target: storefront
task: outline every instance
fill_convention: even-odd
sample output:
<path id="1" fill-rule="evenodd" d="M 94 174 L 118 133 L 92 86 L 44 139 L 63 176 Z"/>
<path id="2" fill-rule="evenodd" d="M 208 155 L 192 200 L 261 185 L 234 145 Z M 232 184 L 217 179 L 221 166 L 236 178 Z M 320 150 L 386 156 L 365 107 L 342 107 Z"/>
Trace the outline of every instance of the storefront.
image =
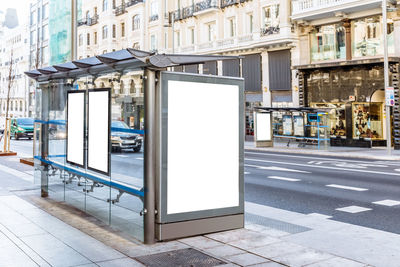
<path id="1" fill-rule="evenodd" d="M 301 81 L 303 96 L 302 100 L 305 106 L 310 107 L 326 109 L 329 114 L 331 142 L 332 146 L 355 146 L 360 147 L 385 146 L 387 138 L 385 117 L 385 101 L 383 73 L 383 66 L 380 59 L 370 60 L 366 64 L 365 60 L 342 63 L 322 64 L 311 64 L 307 66 L 299 66 L 297 67 Z M 393 72 L 399 67 L 396 59 L 392 58 L 391 63 L 392 72 L 390 76 L 393 84 L 396 84 L 397 74 Z M 399 124 L 392 124 L 396 129 Z"/>

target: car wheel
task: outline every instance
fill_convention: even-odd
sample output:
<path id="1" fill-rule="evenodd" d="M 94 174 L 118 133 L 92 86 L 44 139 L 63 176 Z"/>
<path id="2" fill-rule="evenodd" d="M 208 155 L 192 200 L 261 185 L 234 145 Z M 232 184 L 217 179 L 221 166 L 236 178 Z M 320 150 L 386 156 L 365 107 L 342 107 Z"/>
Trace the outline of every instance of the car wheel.
<path id="1" fill-rule="evenodd" d="M 132 150 L 135 152 L 139 152 L 141 150 L 141 146 L 139 147 L 137 147 Z"/>
<path id="2" fill-rule="evenodd" d="M 14 134 L 14 138 L 15 140 L 19 140 L 18 134 L 15 132 Z"/>

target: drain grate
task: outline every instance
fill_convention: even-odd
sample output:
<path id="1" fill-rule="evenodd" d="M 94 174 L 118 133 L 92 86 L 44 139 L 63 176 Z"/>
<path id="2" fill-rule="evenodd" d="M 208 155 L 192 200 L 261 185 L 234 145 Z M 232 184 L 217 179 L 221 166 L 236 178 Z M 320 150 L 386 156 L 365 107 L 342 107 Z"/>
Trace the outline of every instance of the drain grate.
<path id="1" fill-rule="evenodd" d="M 140 262 L 147 266 L 152 267 L 169 267 L 173 266 L 186 267 L 208 267 L 222 265 L 227 263 L 218 259 L 203 253 L 199 251 L 192 248 L 183 249 L 161 253 L 151 255 L 136 257 L 135 259 Z"/>
<path id="2" fill-rule="evenodd" d="M 245 218 L 246 222 L 248 222 L 264 226 L 289 233 L 291 234 L 295 234 L 305 232 L 313 229 L 302 226 L 285 222 L 283 221 L 273 219 L 257 215 L 249 213 L 245 213 Z"/>

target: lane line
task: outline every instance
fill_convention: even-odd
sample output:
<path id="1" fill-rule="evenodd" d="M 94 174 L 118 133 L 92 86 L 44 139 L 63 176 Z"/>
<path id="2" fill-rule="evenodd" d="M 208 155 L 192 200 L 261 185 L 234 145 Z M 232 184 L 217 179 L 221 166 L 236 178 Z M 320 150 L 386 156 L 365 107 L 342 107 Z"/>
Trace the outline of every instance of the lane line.
<path id="1" fill-rule="evenodd" d="M 284 157 L 295 158 L 315 159 L 319 160 L 334 161 L 342 161 L 358 163 L 371 164 L 369 163 L 388 165 L 398 166 L 398 163 L 394 162 L 389 162 L 378 160 L 371 160 L 371 162 L 366 161 L 354 160 L 350 160 L 346 159 L 346 160 L 338 158 L 334 159 L 329 157 L 335 157 L 334 155 L 330 156 L 327 156 L 327 158 L 315 157 L 309 156 L 291 155 L 287 155 L 279 153 L 274 154 L 274 153 L 251 152 L 249 152 L 245 151 L 245 154 L 263 155 L 272 156 Z"/>
<path id="2" fill-rule="evenodd" d="M 341 189 L 350 190 L 362 192 L 363 191 L 368 191 L 368 189 L 355 187 L 347 186 L 340 185 L 334 184 L 330 184 L 325 186 L 335 188 Z"/>
<path id="3" fill-rule="evenodd" d="M 267 166 L 269 167 L 263 166 L 254 165 L 248 164 L 243 165 L 246 167 L 252 167 L 263 170 L 281 171 L 289 172 L 304 173 L 310 174 L 312 172 L 298 170 L 285 168 L 273 166 Z"/>
<path id="4" fill-rule="evenodd" d="M 244 172 L 245 175 L 249 175 L 251 173 L 249 172 Z"/>
<path id="5" fill-rule="evenodd" d="M 21 171 L 16 170 L 8 167 L 4 165 L 0 164 L 0 171 L 5 172 L 11 175 L 29 182 L 33 182 L 33 176 L 28 174 Z"/>
<path id="6" fill-rule="evenodd" d="M 367 208 L 366 208 L 358 206 L 349 206 L 347 207 L 346 207 L 335 209 L 336 210 L 349 213 L 358 213 L 366 211 L 369 211 L 373 209 Z"/>
<path id="7" fill-rule="evenodd" d="M 245 159 L 245 161 L 251 161 L 276 164 L 288 165 L 306 167 L 311 168 L 330 169 L 332 170 L 347 171 L 375 174 L 385 175 L 396 176 L 400 176 L 400 173 L 393 173 L 376 171 L 368 170 L 352 169 L 348 169 L 333 167 L 327 166 L 313 165 L 309 165 L 296 163 L 292 163 L 275 161 L 267 160 L 249 159 Z"/>
<path id="8" fill-rule="evenodd" d="M 391 200 L 387 199 L 387 200 L 378 201 L 374 202 L 371 202 L 374 204 L 386 206 L 390 206 L 389 207 L 400 205 L 400 201 Z"/>
<path id="9" fill-rule="evenodd" d="M 268 176 L 269 179 L 284 180 L 282 181 L 297 182 L 302 180 L 300 179 L 290 178 L 277 176 Z"/>

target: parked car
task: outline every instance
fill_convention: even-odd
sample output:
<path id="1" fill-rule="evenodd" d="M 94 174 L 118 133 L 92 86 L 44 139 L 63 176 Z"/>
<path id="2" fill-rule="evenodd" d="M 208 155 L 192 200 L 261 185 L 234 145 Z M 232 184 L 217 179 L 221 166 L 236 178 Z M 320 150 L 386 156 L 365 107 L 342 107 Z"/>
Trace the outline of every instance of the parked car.
<path id="1" fill-rule="evenodd" d="M 141 150 L 142 143 L 142 139 L 138 136 L 140 135 L 135 133 L 130 132 L 130 128 L 125 122 L 119 121 L 112 121 L 111 126 L 112 127 L 111 132 L 111 136 L 112 150 L 115 151 L 120 151 L 123 149 L 133 149 L 133 151 L 138 152 Z"/>
<path id="2" fill-rule="evenodd" d="M 31 139 L 33 138 L 34 126 L 34 122 L 33 118 L 13 118 L 11 121 L 11 136 L 15 138 L 17 140 L 21 138 L 26 138 Z"/>

